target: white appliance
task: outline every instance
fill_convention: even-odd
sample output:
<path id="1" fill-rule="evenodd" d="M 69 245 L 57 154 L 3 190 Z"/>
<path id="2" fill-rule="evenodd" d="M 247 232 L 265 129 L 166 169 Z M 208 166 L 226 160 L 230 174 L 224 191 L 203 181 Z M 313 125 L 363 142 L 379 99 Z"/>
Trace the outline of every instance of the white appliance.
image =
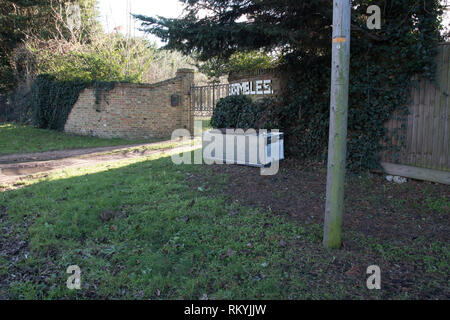
<path id="1" fill-rule="evenodd" d="M 261 130 L 259 133 L 254 130 L 230 129 L 223 130 L 213 129 L 202 134 L 203 160 L 208 164 L 216 163 L 219 164 L 237 164 L 261 167 L 270 165 L 272 162 L 284 159 L 284 136 L 282 132 L 268 132 Z"/>

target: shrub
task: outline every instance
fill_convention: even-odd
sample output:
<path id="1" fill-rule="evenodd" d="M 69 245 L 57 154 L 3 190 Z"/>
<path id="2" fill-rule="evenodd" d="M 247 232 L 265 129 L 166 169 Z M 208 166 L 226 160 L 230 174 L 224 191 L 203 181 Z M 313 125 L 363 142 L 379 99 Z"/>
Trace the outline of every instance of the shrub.
<path id="1" fill-rule="evenodd" d="M 197 64 L 199 71 L 212 78 L 219 78 L 224 75 L 228 75 L 231 73 L 246 72 L 263 69 L 267 69 L 276 67 L 278 61 L 269 55 L 265 53 L 255 50 L 256 51 L 240 52 L 234 53 L 228 60 L 219 58 L 220 57 L 213 58 L 201 64 Z"/>
<path id="2" fill-rule="evenodd" d="M 215 128 L 236 128 L 247 129 L 251 128 L 258 129 L 278 129 L 279 127 L 278 117 L 279 107 L 279 101 L 275 98 L 266 98 L 254 101 L 254 103 L 248 96 L 240 95 L 222 98 L 217 104 L 211 119 L 211 125 Z"/>
<path id="3" fill-rule="evenodd" d="M 253 124 L 252 119 L 254 115 L 254 106 L 251 99 L 249 97 L 242 95 L 237 96 L 230 96 L 220 99 L 216 105 L 213 115 L 211 119 L 211 125 L 215 128 L 249 128 Z"/>

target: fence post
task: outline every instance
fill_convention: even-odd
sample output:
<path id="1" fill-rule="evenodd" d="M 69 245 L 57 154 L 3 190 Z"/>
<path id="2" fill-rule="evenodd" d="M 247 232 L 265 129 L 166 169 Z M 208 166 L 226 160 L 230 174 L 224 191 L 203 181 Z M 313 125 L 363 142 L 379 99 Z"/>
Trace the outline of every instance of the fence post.
<path id="1" fill-rule="evenodd" d="M 213 100 L 212 111 L 214 111 L 215 105 L 215 84 L 213 84 Z"/>

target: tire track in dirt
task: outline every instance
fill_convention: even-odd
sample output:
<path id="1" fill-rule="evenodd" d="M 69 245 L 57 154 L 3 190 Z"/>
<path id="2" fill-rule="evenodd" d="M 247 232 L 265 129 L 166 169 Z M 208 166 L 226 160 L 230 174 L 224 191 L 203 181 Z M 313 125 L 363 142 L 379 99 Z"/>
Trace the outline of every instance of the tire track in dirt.
<path id="1" fill-rule="evenodd" d="M 131 148 L 148 147 L 170 142 L 177 142 L 174 140 L 164 140 L 156 142 L 143 144 L 135 144 L 116 146 L 71 149 L 51 151 L 41 152 L 27 153 L 0 155 L 0 164 L 7 164 L 29 162 L 42 161 L 63 159 L 78 156 L 102 153 L 109 152 L 117 152 L 123 150 L 127 150 Z"/>
<path id="2" fill-rule="evenodd" d="M 179 152 L 190 150 L 192 146 L 186 147 L 186 143 L 178 140 L 167 140 L 167 141 L 123 147 L 112 147 L 85 149 L 55 151 L 36 154 L 31 154 L 17 155 L 16 159 L 11 156 L 6 156 L 0 157 L 0 186 L 20 186 L 20 180 L 25 178 L 29 179 L 36 175 L 60 169 L 75 168 L 83 167 L 108 162 L 112 162 L 124 159 L 128 159 L 148 156 L 171 150 Z M 31 161 L 34 157 L 41 160 Z M 9 163 L 4 163 L 5 159 L 8 159 Z"/>

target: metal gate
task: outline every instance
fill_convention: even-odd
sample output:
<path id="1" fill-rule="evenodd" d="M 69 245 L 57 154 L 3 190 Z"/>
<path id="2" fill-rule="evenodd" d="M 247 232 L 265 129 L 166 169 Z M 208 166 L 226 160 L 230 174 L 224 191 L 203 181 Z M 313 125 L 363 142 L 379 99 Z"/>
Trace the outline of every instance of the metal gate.
<path id="1" fill-rule="evenodd" d="M 229 95 L 229 84 L 210 84 L 212 85 L 196 86 L 192 86 L 190 91 L 191 101 L 191 110 L 193 115 L 197 117 L 208 117 L 212 116 L 214 109 L 216 104 L 220 99 Z"/>

